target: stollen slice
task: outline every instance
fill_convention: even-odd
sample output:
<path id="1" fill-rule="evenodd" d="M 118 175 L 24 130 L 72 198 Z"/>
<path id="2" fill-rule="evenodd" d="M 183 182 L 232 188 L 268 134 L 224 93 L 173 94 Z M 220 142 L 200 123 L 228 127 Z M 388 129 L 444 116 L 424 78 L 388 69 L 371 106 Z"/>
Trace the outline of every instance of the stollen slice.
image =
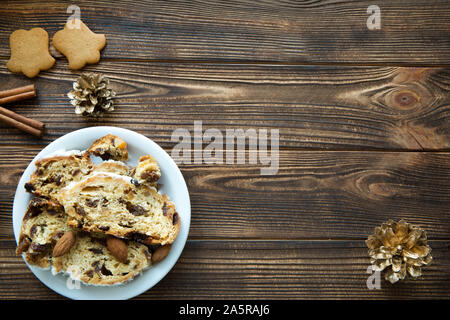
<path id="1" fill-rule="evenodd" d="M 111 160 L 124 161 L 128 160 L 128 156 L 127 143 L 121 138 L 117 136 L 111 134 L 107 134 L 93 142 L 91 146 L 89 147 L 88 151 L 101 158 L 104 160 Z"/>
<path id="2" fill-rule="evenodd" d="M 76 150 L 70 151 L 56 152 L 49 156 L 38 160 L 35 162 L 36 170 L 31 174 L 30 179 L 25 185 L 25 189 L 29 192 L 37 196 L 49 199 L 53 199 L 55 194 L 71 182 L 80 180 L 85 176 L 90 173 L 93 167 L 89 153 Z"/>
<path id="3" fill-rule="evenodd" d="M 135 183 L 131 177 L 105 172 L 95 173 L 78 182 L 71 183 L 63 189 L 56 195 L 56 199 L 64 206 L 65 211 L 69 217 L 67 224 L 71 227 L 77 227 L 89 232 L 100 232 L 122 238 L 141 241 L 146 244 L 159 244 L 163 245 L 173 243 L 180 229 L 180 219 L 175 207 L 166 195 L 162 195 L 154 188 L 148 185 Z"/>
<path id="4" fill-rule="evenodd" d="M 67 217 L 62 206 L 54 201 L 45 199 L 33 198 L 30 202 L 24 217 L 16 253 L 18 255 L 22 255 L 28 264 L 45 269 L 51 269 L 53 274 L 62 273 L 68 274 L 73 280 L 79 280 L 88 285 L 110 285 L 128 282 L 147 268 L 151 266 L 151 253 L 146 245 L 132 241 L 122 240 L 126 248 L 126 257 L 123 262 L 118 259 L 107 245 L 106 235 L 99 233 L 89 233 L 72 228 L 67 225 Z M 69 248 L 55 257 L 55 248 L 69 232 L 72 238 Z"/>
<path id="5" fill-rule="evenodd" d="M 66 223 L 67 217 L 62 206 L 55 201 L 45 199 L 35 198 L 30 201 L 23 219 L 19 238 L 19 242 L 16 251 L 16 255 L 23 255 L 28 264 L 40 267 L 48 270 L 51 264 L 53 247 L 62 236 L 71 229 Z"/>
<path id="6" fill-rule="evenodd" d="M 75 243 L 67 253 L 59 257 L 53 258 L 52 265 L 52 272 L 54 275 L 60 273 L 68 274 L 74 280 L 78 280 L 89 285 L 106 286 L 126 283 L 138 275 L 144 270 L 151 266 L 151 254 L 146 245 L 132 241 L 126 241 L 127 253 L 127 259 L 123 262 L 119 261 L 111 252 L 108 248 L 106 242 L 106 238 L 104 234 L 89 233 L 81 231 L 77 233 Z"/>

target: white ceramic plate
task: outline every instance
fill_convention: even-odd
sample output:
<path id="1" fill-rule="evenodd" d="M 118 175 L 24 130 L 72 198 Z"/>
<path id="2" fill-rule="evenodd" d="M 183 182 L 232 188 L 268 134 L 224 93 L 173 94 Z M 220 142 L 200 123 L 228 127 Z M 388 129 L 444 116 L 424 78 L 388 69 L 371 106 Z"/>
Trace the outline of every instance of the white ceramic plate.
<path id="1" fill-rule="evenodd" d="M 140 156 L 150 154 L 158 161 L 162 174 L 158 183 L 162 184 L 159 192 L 167 194 L 175 204 L 181 220 L 181 228 L 169 254 L 164 260 L 156 264 L 149 269 L 143 271 L 143 273 L 127 284 L 105 287 L 87 286 L 82 284 L 77 290 L 68 277 L 61 274 L 53 276 L 50 270 L 45 270 L 29 265 L 30 270 L 47 286 L 61 295 L 74 299 L 128 299 L 138 295 L 153 287 L 169 272 L 179 258 L 187 239 L 190 223 L 190 202 L 188 190 L 184 179 L 176 164 L 168 154 L 154 142 L 142 135 L 126 129 L 105 126 L 86 128 L 72 132 L 61 137 L 51 143 L 40 152 L 27 167 L 22 176 L 17 187 L 13 205 L 13 225 L 16 242 L 18 242 L 22 220 L 29 202 L 31 195 L 25 191 L 24 184 L 29 181 L 30 176 L 35 170 L 35 161 L 59 150 L 86 150 L 93 141 L 109 133 L 116 135 L 124 139 L 128 145 L 129 159 L 128 163 L 131 167 L 136 165 Z"/>

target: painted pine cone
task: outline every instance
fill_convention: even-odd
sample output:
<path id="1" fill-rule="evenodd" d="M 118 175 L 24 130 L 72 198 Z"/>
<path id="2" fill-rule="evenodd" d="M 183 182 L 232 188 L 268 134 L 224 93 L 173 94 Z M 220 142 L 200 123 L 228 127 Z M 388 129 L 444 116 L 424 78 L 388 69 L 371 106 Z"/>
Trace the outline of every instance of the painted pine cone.
<path id="1" fill-rule="evenodd" d="M 106 113 L 114 110 L 113 99 L 116 95 L 114 91 L 108 87 L 109 85 L 109 79 L 100 74 L 92 73 L 83 73 L 73 84 L 73 90 L 66 95 L 71 99 L 71 103 L 75 108 L 75 113 L 87 116 L 99 117 Z"/>
<path id="2" fill-rule="evenodd" d="M 422 273 L 421 267 L 430 264 L 432 260 L 431 254 L 431 248 L 428 246 L 426 232 L 422 229 L 416 226 L 410 224 L 403 220 L 396 222 L 390 220 L 380 226 L 375 228 L 375 233 L 366 239 L 366 244 L 369 248 L 370 262 L 374 271 L 384 271 L 386 280 L 393 283 L 403 279 L 409 274 L 413 278 L 419 277 Z"/>

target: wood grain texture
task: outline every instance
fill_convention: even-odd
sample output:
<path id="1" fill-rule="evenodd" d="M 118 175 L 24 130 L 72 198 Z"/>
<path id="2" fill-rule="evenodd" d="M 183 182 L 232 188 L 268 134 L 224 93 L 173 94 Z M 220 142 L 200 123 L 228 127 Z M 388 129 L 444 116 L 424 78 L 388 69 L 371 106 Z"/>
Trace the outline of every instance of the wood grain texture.
<path id="1" fill-rule="evenodd" d="M 153 288 L 141 295 L 136 299 L 301 299 L 421 299 L 450 298 L 450 248 L 447 242 L 431 241 L 433 264 L 423 269 L 423 276 L 417 280 L 405 280 L 394 285 L 381 280 L 381 289 L 368 290 L 366 284 L 368 276 L 367 269 L 369 263 L 367 249 L 362 241 L 188 241 L 179 261 L 171 272 Z M 0 295 L 4 299 L 22 298 L 29 299 L 63 299 L 38 281 L 27 267 L 21 257 L 14 257 L 14 241 L 0 241 Z"/>
<path id="2" fill-rule="evenodd" d="M 102 54 L 104 58 L 163 60 L 244 61 L 323 63 L 438 65 L 450 65 L 450 3 L 445 0 L 435 0 L 431 3 L 424 0 L 400 0 L 378 3 L 381 10 L 381 30 L 369 31 L 366 25 L 368 17 L 367 8 L 375 3 L 371 1 L 273 1 L 189 1 L 189 5 L 182 1 L 115 1 L 113 6 L 109 1 L 77 1 L 83 21 L 95 32 L 107 34 L 107 46 Z M 69 15 L 65 11 L 72 2 L 68 1 L 5 1 L 0 8 L 0 42 L 6 44 L 12 31 L 23 28 L 44 27 L 51 36 L 64 25 Z M 0 57 L 9 57 L 9 48 L 5 45 L 0 47 Z"/>
<path id="3" fill-rule="evenodd" d="M 70 131 L 93 125 L 113 125 L 135 130 L 148 136 L 163 147 L 172 148 L 171 135 L 176 128 L 184 128 L 192 132 L 195 119 L 202 121 L 204 129 L 216 128 L 224 132 L 227 128 L 280 129 L 280 148 L 324 149 L 337 150 L 450 150 L 450 72 L 448 68 L 349 67 L 323 66 L 302 66 L 214 64 L 182 64 L 135 62 L 102 62 L 98 65 L 83 69 L 103 73 L 111 79 L 111 87 L 117 91 L 116 110 L 99 121 L 91 120 L 76 115 L 66 96 L 78 74 L 69 71 L 66 62 L 60 63 L 50 71 L 44 73 L 31 81 L 36 87 L 38 98 L 9 106 L 11 110 L 46 123 L 46 131 L 42 140 L 32 139 L 27 135 L 1 124 L 0 144 L 45 144 Z M 0 62 L 0 90 L 31 83 L 21 75 L 12 75 Z"/>
<path id="4" fill-rule="evenodd" d="M 431 239 L 450 239 L 450 153 L 354 152 L 304 151 L 280 150 L 280 169 L 275 176 L 260 176 L 260 165 L 179 165 L 189 187 L 192 211 L 189 239 L 365 239 L 372 232 L 374 227 L 391 218 L 397 220 L 403 219 L 426 228 Z M 0 152 L 0 237 L 9 238 L 13 236 L 11 221 L 12 199 L 21 174 L 38 150 L 34 146 L 26 153 L 24 147 L 1 147 Z"/>
<path id="5" fill-rule="evenodd" d="M 261 176 L 261 165 L 239 164 L 179 164 L 190 191 L 192 216 L 188 243 L 174 268 L 159 284 L 136 299 L 450 299 L 450 72 L 450 3 L 445 0 L 395 0 L 378 3 L 381 9 L 381 30 L 369 31 L 366 26 L 368 1 L 333 0 L 277 1 L 130 1 L 77 1 L 82 19 L 94 32 L 107 34 L 107 42 L 100 63 L 82 69 L 105 74 L 118 94 L 115 112 L 97 121 L 75 115 L 66 95 L 81 72 L 69 71 L 66 59 L 50 45 L 50 51 L 57 59 L 55 66 L 33 79 L 11 74 L 5 67 L 10 54 L 8 42 L 11 31 L 43 26 L 51 36 L 65 24 L 70 1 L 33 1 L 3 1 L 0 10 L 0 91 L 34 83 L 38 98 L 7 106 L 17 113 L 45 122 L 47 129 L 41 140 L 0 123 L 0 299 L 59 299 L 63 298 L 43 285 L 16 254 L 11 215 L 15 188 L 26 166 L 43 147 L 68 132 L 89 126 L 110 125 L 131 129 L 149 137 L 170 153 L 175 144 L 170 138 L 175 129 L 188 129 L 192 134 L 194 121 L 202 121 L 204 129 L 279 129 L 280 138 L 279 169 L 276 176 Z M 418 281 L 405 280 L 393 286 L 383 281 L 381 290 L 368 290 L 366 284 L 369 259 L 364 241 L 386 219 L 402 219 L 427 229 L 434 261 Z"/>

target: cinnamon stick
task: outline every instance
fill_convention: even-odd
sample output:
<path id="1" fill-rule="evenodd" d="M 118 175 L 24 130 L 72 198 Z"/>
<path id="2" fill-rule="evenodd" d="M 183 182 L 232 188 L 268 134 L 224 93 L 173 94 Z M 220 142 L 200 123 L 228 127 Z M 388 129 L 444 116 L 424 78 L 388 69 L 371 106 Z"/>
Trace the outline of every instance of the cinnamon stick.
<path id="1" fill-rule="evenodd" d="M 13 119 L 19 122 L 21 122 L 25 124 L 41 131 L 43 130 L 45 125 L 43 122 L 33 119 L 27 118 L 12 111 L 4 108 L 0 106 L 0 115 L 2 115 Z"/>
<path id="2" fill-rule="evenodd" d="M 10 118 L 2 114 L 0 114 L 0 121 L 4 122 L 13 126 L 23 131 L 31 134 L 37 137 L 39 137 L 42 135 L 43 131 L 39 130 L 24 123 L 18 121 L 12 118 Z"/>
<path id="3" fill-rule="evenodd" d="M 45 125 L 40 121 L 24 117 L 10 110 L 4 108 L 0 106 L 0 121 L 6 123 L 15 127 L 21 130 L 29 133 L 35 136 L 41 136 Z M 34 85 L 30 85 L 7 90 L 0 91 L 0 104 L 15 102 L 29 98 L 35 97 L 36 93 Z"/>
<path id="4" fill-rule="evenodd" d="M 0 98 L 7 97 L 23 93 L 32 91 L 35 92 L 35 88 L 34 84 L 32 84 L 30 85 L 24 86 L 12 89 L 0 91 Z"/>
<path id="5" fill-rule="evenodd" d="M 2 97 L 4 98 L 0 98 L 0 104 L 4 104 L 8 103 L 15 102 L 23 100 L 37 96 L 35 91 L 27 91 L 29 92 L 24 92 L 13 95 Z"/>

